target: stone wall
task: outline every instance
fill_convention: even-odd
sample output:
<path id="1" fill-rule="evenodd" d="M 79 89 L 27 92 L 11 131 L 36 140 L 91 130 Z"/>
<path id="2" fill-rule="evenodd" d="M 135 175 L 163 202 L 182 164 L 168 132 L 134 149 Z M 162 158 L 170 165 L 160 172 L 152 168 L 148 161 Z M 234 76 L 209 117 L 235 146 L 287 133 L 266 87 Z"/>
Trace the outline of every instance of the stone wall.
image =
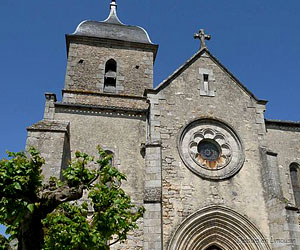
<path id="1" fill-rule="evenodd" d="M 129 116 L 125 114 L 122 118 L 104 113 L 84 111 L 78 113 L 71 111 L 75 108 L 69 109 L 66 107 L 61 107 L 56 109 L 55 119 L 60 120 L 65 120 L 70 121 L 70 146 L 72 156 L 76 150 L 97 156 L 97 145 L 101 146 L 105 149 L 114 153 L 114 164 L 119 170 L 127 175 L 128 181 L 123 183 L 123 187 L 130 196 L 133 202 L 138 206 L 142 206 L 144 199 L 144 175 L 145 161 L 141 152 L 141 145 L 145 144 L 145 116 L 141 117 Z M 129 235 L 127 244 L 117 245 L 111 249 L 142 249 L 143 243 L 143 220 L 141 220 L 139 229 Z"/>
<path id="2" fill-rule="evenodd" d="M 231 222 L 238 218 L 255 231 L 259 238 L 269 243 L 258 249 L 283 249 L 300 249 L 299 228 L 288 166 L 293 162 L 300 164 L 300 124 L 296 129 L 286 125 L 271 125 L 264 120 L 265 102 L 257 99 L 226 69 L 206 50 L 197 53 L 182 67 L 156 89 L 146 91 L 147 97 L 143 96 L 146 88 L 151 88 L 153 80 L 153 63 L 157 47 L 150 44 L 147 48 L 140 44 L 133 48 L 127 43 L 122 45 L 120 41 L 100 41 L 90 38 L 74 38 L 68 41 L 68 61 L 62 102 L 57 102 L 55 94 L 46 94 L 46 101 L 44 119 L 28 128 L 27 147 L 36 146 L 47 161 L 43 173 L 47 177 L 54 176 L 61 177 L 61 171 L 77 150 L 93 155 L 97 155 L 97 145 L 114 153 L 114 165 L 127 175 L 128 181 L 124 183 L 123 187 L 137 206 L 143 206 L 147 209 L 144 218 L 139 221 L 139 228 L 128 235 L 128 241 L 124 244 L 117 244 L 111 249 L 136 249 L 153 250 L 167 249 L 174 234 L 182 229 L 181 225 L 188 223 L 186 219 L 197 215 L 205 225 L 206 221 L 201 211 L 219 209 L 219 216 L 224 219 L 223 214 L 229 212 L 227 220 Z M 221 178 L 214 173 L 210 176 L 203 176 L 196 170 L 188 168 L 180 150 L 180 135 L 189 123 L 203 119 L 224 127 L 224 134 L 232 132 L 240 143 L 233 147 L 233 161 L 240 164 L 236 170 Z M 112 57 L 117 63 L 116 93 L 103 93 L 104 83 L 105 63 Z M 297 240 L 290 243 L 274 242 L 275 239 Z M 192 239 L 195 235 L 187 235 L 186 239 Z M 178 247 L 175 239 L 173 249 Z M 215 227 L 210 225 L 212 234 Z M 196 245 L 197 241 L 186 244 Z M 252 236 L 250 231 L 245 237 Z M 192 222 L 190 229 L 195 228 Z M 236 231 L 243 229 L 241 225 Z M 235 238 L 240 238 L 237 232 Z M 188 145 L 188 139 L 184 147 Z"/>
<path id="3" fill-rule="evenodd" d="M 142 96 L 145 88 L 152 88 L 153 80 L 153 63 L 154 61 L 153 52 L 146 51 L 135 49 L 115 47 L 110 45 L 102 46 L 96 43 L 71 43 L 69 48 L 67 68 L 65 80 L 65 90 L 84 90 L 103 92 L 104 83 L 105 65 L 108 60 L 112 58 L 117 62 L 117 72 L 116 93 L 121 93 Z"/>
<path id="4" fill-rule="evenodd" d="M 26 144 L 26 148 L 34 147 L 40 151 L 41 155 L 45 160 L 45 164 L 42 170 L 42 174 L 45 178 L 45 180 L 52 176 L 57 178 L 61 178 L 62 170 L 67 166 L 70 159 L 69 127 L 69 123 L 66 122 L 43 120 L 27 128 L 28 134 Z"/>
<path id="5" fill-rule="evenodd" d="M 101 93 L 84 91 L 63 91 L 63 97 L 64 103 L 73 104 L 80 104 L 92 106 L 101 106 L 128 109 L 147 110 L 149 106 L 145 97 L 134 97 L 125 95 L 121 95 Z"/>
<path id="6" fill-rule="evenodd" d="M 262 132 L 263 114 L 262 107 L 256 108 L 257 103 L 245 89 L 241 88 L 231 76 L 213 60 L 209 56 L 203 55 L 199 59 L 195 60 L 174 79 L 164 87 L 160 87 L 159 93 L 148 94 L 151 104 L 151 130 L 151 140 L 161 140 L 162 144 L 162 203 L 163 225 L 163 249 L 167 249 L 171 236 L 186 217 L 206 206 L 213 205 L 221 205 L 229 207 L 250 219 L 268 239 L 270 238 L 267 212 L 263 194 L 262 176 L 260 171 L 262 164 L 260 160 L 259 147 L 260 143 L 258 134 Z M 233 177 L 220 181 L 205 180 L 191 172 L 184 164 L 179 156 L 177 145 L 179 135 L 182 128 L 192 120 L 202 117 L 212 119 L 223 120 L 233 128 L 240 137 L 244 146 L 245 162 L 240 171 Z M 200 87 L 201 81 L 200 68 L 213 73 L 213 87 L 215 91 L 215 97 L 207 96 L 200 96 Z"/>
<path id="7" fill-rule="evenodd" d="M 282 124 L 282 122 L 267 122 L 266 142 L 269 149 L 276 153 L 276 166 L 273 166 L 272 171 L 273 172 L 277 170 L 279 176 L 278 181 L 276 184 L 276 188 L 280 188 L 282 193 L 280 197 L 273 197 L 268 201 L 271 228 L 273 239 L 278 239 L 291 240 L 291 242 L 282 242 L 273 240 L 273 244 L 274 248 L 283 250 L 290 249 L 300 249 L 300 232 L 298 215 L 292 186 L 289 167 L 291 163 L 299 163 L 300 161 L 299 155 L 300 151 L 300 129 L 294 124 Z M 268 186 L 269 186 L 272 181 L 268 181 Z M 272 190 L 276 190 L 274 186 Z"/>
<path id="8" fill-rule="evenodd" d="M 283 193 L 283 197 L 290 203 L 295 205 L 291 183 L 289 168 L 290 164 L 294 162 L 300 164 L 300 129 L 296 129 L 285 127 L 285 128 L 278 126 L 273 128 L 267 127 L 266 140 L 269 149 L 274 152 L 278 154 L 278 162 L 280 174 L 280 182 L 282 187 Z"/>

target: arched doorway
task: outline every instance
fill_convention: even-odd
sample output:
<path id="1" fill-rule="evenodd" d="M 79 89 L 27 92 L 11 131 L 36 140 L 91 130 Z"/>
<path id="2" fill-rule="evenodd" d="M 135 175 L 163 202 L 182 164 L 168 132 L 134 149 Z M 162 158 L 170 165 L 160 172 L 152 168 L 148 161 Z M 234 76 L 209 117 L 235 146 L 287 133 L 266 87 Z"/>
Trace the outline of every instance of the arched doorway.
<path id="1" fill-rule="evenodd" d="M 271 250 L 271 249 L 266 240 L 258 228 L 245 217 L 231 209 L 223 206 L 209 206 L 196 212 L 185 219 L 175 232 L 168 246 L 168 250 Z"/>

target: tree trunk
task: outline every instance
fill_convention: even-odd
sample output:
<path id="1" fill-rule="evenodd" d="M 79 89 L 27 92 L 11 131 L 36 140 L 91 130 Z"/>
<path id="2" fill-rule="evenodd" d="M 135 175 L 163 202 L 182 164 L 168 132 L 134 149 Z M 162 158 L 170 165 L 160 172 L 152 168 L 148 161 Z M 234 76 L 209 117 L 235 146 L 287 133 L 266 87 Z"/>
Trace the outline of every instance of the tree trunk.
<path id="1" fill-rule="evenodd" d="M 20 230 L 18 236 L 18 250 L 41 250 L 42 246 L 44 242 L 44 237 L 43 226 L 41 220 L 41 218 L 37 212 L 35 212 L 32 214 L 28 213 L 25 217 L 24 221 L 22 222 L 20 226 Z"/>
<path id="2" fill-rule="evenodd" d="M 84 185 L 80 185 L 79 187 L 71 187 L 65 186 L 51 190 L 46 189 L 41 192 L 39 201 L 40 205 L 39 209 L 35 208 L 33 213 L 28 212 L 25 216 L 20 226 L 18 236 L 18 250 L 41 250 L 44 243 L 44 236 L 42 220 L 50 213 L 54 211 L 59 205 L 65 202 L 76 200 L 80 199 L 83 194 Z"/>

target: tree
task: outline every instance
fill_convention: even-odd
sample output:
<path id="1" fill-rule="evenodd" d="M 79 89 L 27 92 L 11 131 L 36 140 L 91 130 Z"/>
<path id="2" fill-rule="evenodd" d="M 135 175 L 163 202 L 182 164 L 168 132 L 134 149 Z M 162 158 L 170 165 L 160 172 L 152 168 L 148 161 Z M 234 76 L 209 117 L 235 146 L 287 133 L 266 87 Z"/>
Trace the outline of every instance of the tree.
<path id="1" fill-rule="evenodd" d="M 7 233 L 11 235 L 10 240 L 18 238 L 18 250 L 82 249 L 109 249 L 109 245 L 126 240 L 127 233 L 131 230 L 137 228 L 137 221 L 143 214 L 145 208 L 138 208 L 132 204 L 130 198 L 120 186 L 127 177 L 110 164 L 112 157 L 99 147 L 99 159 L 96 160 L 92 157 L 84 153 L 76 152 L 74 159 L 63 173 L 64 181 L 51 177 L 47 183 L 42 183 L 41 169 L 45 161 L 33 147 L 28 150 L 29 158 L 24 152 L 14 153 L 8 152 L 9 159 L 1 159 L 0 164 L 0 223 L 7 225 Z M 85 202 L 79 205 L 79 199 L 83 197 L 84 190 L 88 191 L 89 204 Z"/>
<path id="2" fill-rule="evenodd" d="M 7 239 L 3 236 L 0 234 L 0 250 L 6 250 L 10 249 L 9 243 Z"/>

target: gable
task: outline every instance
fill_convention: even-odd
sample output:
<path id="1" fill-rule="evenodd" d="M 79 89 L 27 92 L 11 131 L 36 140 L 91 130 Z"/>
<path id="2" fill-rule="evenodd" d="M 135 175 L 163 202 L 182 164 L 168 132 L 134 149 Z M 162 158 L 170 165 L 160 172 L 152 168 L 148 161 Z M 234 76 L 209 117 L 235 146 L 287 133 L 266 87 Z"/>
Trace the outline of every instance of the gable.
<path id="1" fill-rule="evenodd" d="M 161 175 L 164 204 L 170 202 L 171 206 L 163 206 L 164 214 L 172 214 L 174 219 L 165 228 L 167 232 L 172 232 L 181 223 L 179 214 L 183 207 L 191 208 L 190 212 L 194 212 L 205 204 L 211 202 L 210 197 L 214 197 L 214 202 L 219 203 L 233 200 L 232 190 L 238 189 L 238 197 L 234 197 L 235 201 L 243 211 L 255 211 L 255 214 L 248 214 L 258 225 L 264 225 L 266 216 L 262 213 L 258 215 L 255 208 L 258 204 L 264 204 L 260 170 L 262 166 L 259 155 L 259 136 L 263 131 L 263 113 L 265 101 L 260 101 L 248 90 L 221 64 L 205 49 L 197 53 L 164 82 L 155 89 L 146 93 L 150 103 L 149 131 L 151 142 L 161 143 Z M 205 146 L 199 142 L 211 143 L 214 153 L 222 160 L 218 162 L 218 157 L 212 158 L 207 165 L 200 154 Z M 209 91 L 205 95 L 205 88 L 200 88 L 204 81 L 204 75 L 208 75 Z M 216 185 L 215 190 L 211 191 L 212 180 L 220 180 L 224 180 Z M 257 194 L 255 198 L 249 194 L 249 190 Z M 232 154 L 225 150 L 226 146 L 221 145 L 228 145 Z M 221 144 L 217 138 L 223 138 L 225 143 Z M 235 131 L 229 136 L 225 131 Z M 222 156 L 222 148 L 226 156 Z"/>
<path id="2" fill-rule="evenodd" d="M 236 86 L 243 92 L 254 100 L 259 104 L 265 105 L 268 102 L 265 100 L 260 100 L 235 77 L 223 64 L 205 48 L 203 48 L 195 54 L 180 67 L 170 76 L 160 84 L 154 89 L 149 89 L 144 92 L 147 93 L 152 93 L 154 94 L 158 93 L 164 89 L 169 87 L 177 78 L 181 76 L 191 67 L 198 61 L 205 58 L 210 59 L 206 62 L 211 65 L 213 64 L 219 68 L 223 72 L 224 76 L 229 77 Z M 198 80 L 203 81 L 203 74 L 213 74 L 211 67 L 203 66 L 199 68 L 198 76 L 197 71 L 195 76 Z M 214 96 L 213 93 L 208 93 L 208 96 Z M 214 76 L 212 76 L 212 80 L 215 81 Z M 216 86 L 211 87 L 215 88 Z M 201 93 L 201 89 L 200 90 Z"/>

